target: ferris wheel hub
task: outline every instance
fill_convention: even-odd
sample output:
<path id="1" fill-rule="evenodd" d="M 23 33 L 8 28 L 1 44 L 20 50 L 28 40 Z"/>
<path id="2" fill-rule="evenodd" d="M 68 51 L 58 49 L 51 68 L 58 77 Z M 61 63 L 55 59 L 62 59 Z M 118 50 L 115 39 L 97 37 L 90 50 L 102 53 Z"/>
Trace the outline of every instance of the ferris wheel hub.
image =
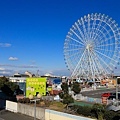
<path id="1" fill-rule="evenodd" d="M 91 51 L 93 47 L 92 46 L 91 44 L 87 44 L 86 47 L 87 50 Z"/>

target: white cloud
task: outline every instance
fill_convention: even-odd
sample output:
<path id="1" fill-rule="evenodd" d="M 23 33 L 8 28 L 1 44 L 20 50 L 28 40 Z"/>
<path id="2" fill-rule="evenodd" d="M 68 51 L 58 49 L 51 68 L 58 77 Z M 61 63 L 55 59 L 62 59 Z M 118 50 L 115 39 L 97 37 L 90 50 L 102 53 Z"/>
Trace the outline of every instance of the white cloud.
<path id="1" fill-rule="evenodd" d="M 2 75 L 6 76 L 7 74 L 7 76 L 11 74 L 13 74 L 13 70 L 10 69 L 0 68 L 0 77 Z"/>
<path id="2" fill-rule="evenodd" d="M 37 66 L 33 65 L 22 65 L 18 67 L 22 68 L 39 68 Z"/>
<path id="3" fill-rule="evenodd" d="M 10 47 L 12 45 L 9 43 L 0 43 L 0 47 Z"/>
<path id="4" fill-rule="evenodd" d="M 1 67 L 6 67 L 19 68 L 38 68 L 38 66 L 32 65 L 18 65 L 6 64 L 0 64 Z"/>
<path id="5" fill-rule="evenodd" d="M 9 57 L 9 60 L 16 61 L 14 60 L 18 60 L 18 58 L 14 57 Z"/>
<path id="6" fill-rule="evenodd" d="M 0 68 L 0 72 L 1 71 L 5 70 L 5 68 Z"/>
<path id="7" fill-rule="evenodd" d="M 1 71 L 0 74 L 10 74 L 10 72 L 6 71 Z"/>

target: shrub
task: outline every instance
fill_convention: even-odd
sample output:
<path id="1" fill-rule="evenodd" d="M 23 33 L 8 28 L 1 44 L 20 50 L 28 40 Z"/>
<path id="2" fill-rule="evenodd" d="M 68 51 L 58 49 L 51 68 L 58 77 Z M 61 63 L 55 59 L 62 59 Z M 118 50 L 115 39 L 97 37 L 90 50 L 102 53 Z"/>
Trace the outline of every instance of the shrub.
<path id="1" fill-rule="evenodd" d="M 105 110 L 105 106 L 101 104 L 95 103 L 92 107 L 92 111 L 96 116 L 98 119 L 99 120 L 103 120 L 103 118 Z"/>
<path id="2" fill-rule="evenodd" d="M 67 94 L 64 94 L 63 100 L 63 104 L 67 104 L 66 108 L 68 105 L 69 104 L 74 102 L 74 100 L 71 95 Z"/>
<path id="3" fill-rule="evenodd" d="M 64 96 L 64 94 L 65 93 L 61 92 L 60 91 L 59 96 L 62 100 Z"/>
<path id="4" fill-rule="evenodd" d="M 19 99 L 18 102 L 23 103 L 30 103 L 30 99 L 28 98 L 21 98 L 23 99 Z"/>
<path id="5" fill-rule="evenodd" d="M 70 106 L 69 109 L 73 111 L 77 112 L 77 111 L 79 107 L 78 105 L 72 105 L 74 106 Z"/>
<path id="6" fill-rule="evenodd" d="M 79 106 L 77 105 L 69 106 L 69 109 L 75 113 L 80 114 L 78 115 L 82 115 L 88 117 L 98 118 L 98 115 L 103 115 L 101 116 L 100 116 L 99 120 L 119 120 L 120 118 L 120 111 L 117 112 L 111 111 L 106 110 L 104 105 L 99 104 L 95 104 L 91 107 L 87 106 Z"/>
<path id="7" fill-rule="evenodd" d="M 40 101 L 36 101 L 36 104 L 40 104 Z"/>
<path id="8" fill-rule="evenodd" d="M 113 120 L 114 116 L 115 118 L 116 113 L 115 112 L 106 110 L 104 113 L 104 119 L 107 120 Z"/>
<path id="9" fill-rule="evenodd" d="M 81 115 L 88 116 L 95 117 L 94 114 L 91 113 L 91 107 L 87 106 L 79 106 L 77 110 L 77 113 Z"/>
<path id="10" fill-rule="evenodd" d="M 46 107 L 49 107 L 51 102 L 47 100 L 44 101 Z"/>
<path id="11" fill-rule="evenodd" d="M 28 98 L 24 98 L 25 103 L 30 103 L 30 99 Z"/>
<path id="12" fill-rule="evenodd" d="M 19 99 L 18 102 L 21 103 L 24 101 L 21 99 Z"/>

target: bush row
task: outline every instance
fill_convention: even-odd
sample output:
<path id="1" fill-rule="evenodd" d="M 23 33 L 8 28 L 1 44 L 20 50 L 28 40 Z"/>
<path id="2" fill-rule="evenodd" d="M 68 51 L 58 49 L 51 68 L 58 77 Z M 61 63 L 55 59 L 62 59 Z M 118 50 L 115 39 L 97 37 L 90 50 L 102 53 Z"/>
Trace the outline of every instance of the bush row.
<path id="1" fill-rule="evenodd" d="M 37 106 L 39 103 L 39 105 L 49 107 L 50 103 L 50 101 L 46 100 L 44 100 L 40 99 L 40 101 L 36 101 Z M 19 99 L 18 102 L 20 103 L 24 103 L 28 104 L 29 103 L 34 104 L 34 101 L 30 101 L 30 99 L 28 98 L 22 98 L 24 99 Z"/>
<path id="2" fill-rule="evenodd" d="M 79 115 L 85 116 L 86 117 L 97 118 L 98 120 L 98 116 L 97 116 L 95 111 L 93 111 L 93 107 L 87 106 L 81 106 L 75 105 L 71 107 L 70 110 L 74 112 L 72 113 L 75 113 Z M 120 112 L 109 111 L 105 109 L 104 108 L 103 115 L 103 119 L 106 120 L 120 120 Z"/>

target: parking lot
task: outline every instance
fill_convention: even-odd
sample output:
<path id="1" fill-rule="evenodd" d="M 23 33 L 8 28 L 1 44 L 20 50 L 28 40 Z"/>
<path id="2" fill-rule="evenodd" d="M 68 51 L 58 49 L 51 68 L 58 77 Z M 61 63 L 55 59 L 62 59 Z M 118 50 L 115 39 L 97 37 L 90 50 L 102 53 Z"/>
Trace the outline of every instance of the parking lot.
<path id="1" fill-rule="evenodd" d="M 81 93 L 83 94 L 81 95 L 90 97 L 95 98 L 101 98 L 101 96 L 103 93 L 112 92 L 116 92 L 116 89 L 114 88 L 109 89 L 105 88 L 107 89 L 101 89 L 97 90 L 85 91 Z M 120 87 L 119 90 L 120 92 Z"/>

